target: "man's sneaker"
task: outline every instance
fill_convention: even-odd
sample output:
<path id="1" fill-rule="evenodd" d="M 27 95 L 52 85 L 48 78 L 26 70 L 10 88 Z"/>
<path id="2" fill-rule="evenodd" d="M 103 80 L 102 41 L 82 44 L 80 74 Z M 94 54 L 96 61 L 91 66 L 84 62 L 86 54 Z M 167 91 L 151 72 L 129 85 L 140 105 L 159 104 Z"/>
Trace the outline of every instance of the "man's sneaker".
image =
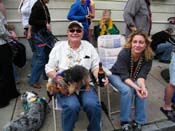
<path id="1" fill-rule="evenodd" d="M 127 124 L 123 124 L 121 127 L 122 131 L 131 131 L 131 126 L 128 122 Z"/>
<path id="2" fill-rule="evenodd" d="M 142 125 L 134 121 L 133 124 L 133 131 L 141 131 L 142 129 Z"/>

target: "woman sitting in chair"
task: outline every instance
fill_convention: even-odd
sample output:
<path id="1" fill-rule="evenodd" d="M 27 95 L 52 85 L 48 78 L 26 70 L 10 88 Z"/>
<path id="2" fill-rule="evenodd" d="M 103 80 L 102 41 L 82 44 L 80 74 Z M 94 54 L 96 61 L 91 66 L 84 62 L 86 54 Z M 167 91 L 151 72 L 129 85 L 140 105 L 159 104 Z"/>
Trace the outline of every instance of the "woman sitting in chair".
<path id="1" fill-rule="evenodd" d="M 148 74 L 150 70 L 152 65 L 153 53 L 152 49 L 150 47 L 150 41 L 146 33 L 140 31 L 136 31 L 131 34 L 120 53 L 119 52 L 118 58 L 116 62 L 112 67 L 111 71 L 112 75 L 108 76 L 109 80 L 113 86 L 117 88 L 121 93 L 121 109 L 120 118 L 122 129 L 124 131 L 129 131 L 131 127 L 130 122 L 131 124 L 131 117 L 130 119 L 132 108 L 132 102 L 134 96 L 135 98 L 135 119 L 133 123 L 133 127 L 138 129 L 136 130 L 141 130 L 141 126 L 146 122 L 146 99 L 148 95 L 148 92 L 145 83 Z"/>
<path id="2" fill-rule="evenodd" d="M 99 37 L 97 36 L 104 35 L 117 34 L 121 33 L 120 32 L 113 22 L 111 18 L 111 10 L 104 9 L 106 10 L 103 11 L 103 15 L 101 19 L 100 20 L 98 25 L 94 27 L 94 34 L 96 39 Z"/>

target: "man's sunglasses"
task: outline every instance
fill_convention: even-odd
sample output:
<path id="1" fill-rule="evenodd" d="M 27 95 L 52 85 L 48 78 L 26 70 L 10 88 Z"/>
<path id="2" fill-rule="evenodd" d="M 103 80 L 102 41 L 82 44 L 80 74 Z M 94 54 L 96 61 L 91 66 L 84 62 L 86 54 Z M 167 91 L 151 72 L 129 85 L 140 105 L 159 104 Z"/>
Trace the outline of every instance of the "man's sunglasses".
<path id="1" fill-rule="evenodd" d="M 80 29 L 69 29 L 69 32 L 74 33 L 76 30 L 77 33 L 81 33 L 83 31 Z"/>

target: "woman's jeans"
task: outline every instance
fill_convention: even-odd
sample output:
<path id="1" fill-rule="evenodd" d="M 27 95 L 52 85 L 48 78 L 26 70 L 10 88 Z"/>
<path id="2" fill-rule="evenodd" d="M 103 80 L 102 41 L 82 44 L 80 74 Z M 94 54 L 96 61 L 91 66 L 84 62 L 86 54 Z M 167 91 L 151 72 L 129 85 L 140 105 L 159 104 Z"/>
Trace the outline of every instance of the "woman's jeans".
<path id="1" fill-rule="evenodd" d="M 159 59 L 164 61 L 168 61 L 166 60 L 170 61 L 171 59 L 171 55 L 173 47 L 173 45 L 171 43 L 168 42 L 162 43 L 158 45 L 156 51 L 155 50 L 156 55 L 162 54 L 161 55 Z"/>
<path id="2" fill-rule="evenodd" d="M 57 99 L 62 108 L 62 117 L 61 115 L 62 123 L 62 131 L 73 131 L 75 123 L 78 119 L 78 114 L 80 110 L 81 105 L 86 113 L 89 121 L 89 124 L 87 128 L 88 131 L 101 131 L 101 126 L 100 128 L 101 120 L 101 105 L 98 100 L 97 94 L 93 86 L 92 88 L 92 85 L 90 91 L 86 91 L 85 88 L 81 88 L 81 90 L 78 95 L 75 93 L 69 96 L 66 96 L 61 94 L 57 94 Z"/>
<path id="3" fill-rule="evenodd" d="M 40 46 L 37 41 L 33 41 L 33 44 L 35 49 L 32 60 L 31 73 L 30 80 L 29 78 L 29 83 L 30 85 L 34 84 L 38 82 L 42 73 L 44 73 L 44 70 L 46 62 L 45 47 L 46 46 Z"/>
<path id="4" fill-rule="evenodd" d="M 120 118 L 121 122 L 130 122 L 131 120 L 131 115 L 133 99 L 136 101 L 134 101 L 135 107 L 135 121 L 140 124 L 144 124 L 146 121 L 146 100 L 144 99 L 140 99 L 135 90 L 131 87 L 125 84 L 118 75 L 113 75 L 108 76 L 110 83 L 116 88 L 120 91 L 121 95 L 120 103 L 121 105 L 120 109 L 121 113 L 120 114 Z M 135 95 L 135 99 L 134 97 Z"/>

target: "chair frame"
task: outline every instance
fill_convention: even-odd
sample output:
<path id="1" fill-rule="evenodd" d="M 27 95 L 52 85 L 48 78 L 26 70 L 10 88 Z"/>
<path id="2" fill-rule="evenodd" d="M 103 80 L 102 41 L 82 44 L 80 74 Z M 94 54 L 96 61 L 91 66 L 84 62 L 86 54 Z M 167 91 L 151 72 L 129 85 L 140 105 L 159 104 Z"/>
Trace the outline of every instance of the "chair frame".
<path id="1" fill-rule="evenodd" d="M 110 88 L 112 88 L 112 89 L 115 93 L 119 93 L 119 92 L 113 85 L 109 83 L 106 89 L 107 91 L 107 100 L 108 116 L 111 120 L 112 119 L 112 115 L 120 112 L 120 108 L 119 110 L 112 111 L 111 103 L 111 99 L 110 92 L 111 94 Z M 115 39 L 119 39 L 120 41 L 120 45 L 121 43 L 120 47 L 115 47 L 118 48 L 120 50 L 121 50 L 121 46 L 124 44 L 125 40 L 124 36 L 120 35 L 103 35 L 104 36 L 99 36 L 98 39 L 98 43 L 97 41 L 98 45 L 98 51 L 101 49 L 105 49 L 104 44 L 105 46 L 104 42 L 105 44 L 104 40 L 107 40 L 104 38 L 108 37 L 106 38 L 110 39 L 108 38 L 112 36 L 114 40 Z M 108 75 L 106 76 L 111 75 L 111 71 L 110 73 L 109 68 L 103 67 L 105 72 L 105 73 Z M 98 93 L 101 98 L 101 94 L 100 87 L 98 87 Z M 101 58 L 103 57 L 101 56 L 99 52 L 100 59 Z M 102 64 L 103 64 L 103 63 L 101 60 Z"/>

